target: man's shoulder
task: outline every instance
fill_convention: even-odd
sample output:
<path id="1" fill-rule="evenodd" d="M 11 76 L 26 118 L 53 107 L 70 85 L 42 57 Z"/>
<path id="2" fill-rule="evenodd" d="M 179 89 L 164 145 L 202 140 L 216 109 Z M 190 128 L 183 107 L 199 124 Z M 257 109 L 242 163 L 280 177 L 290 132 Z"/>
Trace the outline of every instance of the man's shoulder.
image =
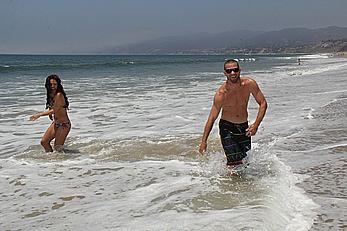
<path id="1" fill-rule="evenodd" d="M 240 80 L 248 83 L 251 82 L 255 82 L 255 80 L 249 76 L 244 76 L 240 77 L 242 79 Z"/>
<path id="2" fill-rule="evenodd" d="M 241 84 L 245 86 L 251 86 L 257 83 L 256 82 L 256 81 L 252 78 L 248 76 L 245 76 L 241 77 Z"/>
<path id="3" fill-rule="evenodd" d="M 226 83 L 224 83 L 217 89 L 216 94 L 217 95 L 224 95 L 227 91 L 226 87 Z"/>
<path id="4" fill-rule="evenodd" d="M 217 90 L 215 94 L 214 99 L 218 101 L 223 101 L 225 97 L 226 91 L 225 84 L 222 84 Z"/>

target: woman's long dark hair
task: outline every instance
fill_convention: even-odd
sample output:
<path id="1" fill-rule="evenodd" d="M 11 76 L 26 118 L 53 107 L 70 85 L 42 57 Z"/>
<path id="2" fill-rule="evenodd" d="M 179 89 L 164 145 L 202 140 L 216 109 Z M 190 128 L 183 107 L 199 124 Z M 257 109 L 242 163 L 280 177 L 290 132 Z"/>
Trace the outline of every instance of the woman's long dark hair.
<path id="1" fill-rule="evenodd" d="M 54 100 L 53 102 L 54 95 L 53 97 L 51 94 L 51 89 L 50 80 L 52 79 L 56 80 L 57 84 L 57 93 L 59 92 L 63 94 L 65 101 L 65 103 L 64 108 L 68 108 L 69 104 L 68 99 L 61 83 L 61 80 L 58 75 L 50 75 L 46 78 L 45 87 L 47 92 L 46 105 L 46 109 L 49 108 L 53 107 Z"/>

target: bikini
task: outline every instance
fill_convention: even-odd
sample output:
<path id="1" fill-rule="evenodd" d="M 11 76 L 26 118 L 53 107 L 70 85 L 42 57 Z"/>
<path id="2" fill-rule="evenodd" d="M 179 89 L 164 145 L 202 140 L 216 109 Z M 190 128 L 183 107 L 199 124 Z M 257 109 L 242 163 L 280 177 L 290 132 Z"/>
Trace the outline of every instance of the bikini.
<path id="1" fill-rule="evenodd" d="M 71 123 L 70 121 L 62 122 L 55 120 L 53 120 L 54 119 L 50 117 L 52 116 L 49 117 L 52 119 L 54 124 L 54 125 L 56 129 L 63 128 L 69 128 L 67 129 L 71 128 Z M 49 109 L 53 108 L 53 106 L 49 106 Z M 65 106 L 64 107 L 65 109 Z"/>
<path id="2" fill-rule="evenodd" d="M 71 126 L 71 125 L 70 121 L 65 122 L 53 121 L 54 124 L 56 129 L 63 128 L 70 128 Z"/>

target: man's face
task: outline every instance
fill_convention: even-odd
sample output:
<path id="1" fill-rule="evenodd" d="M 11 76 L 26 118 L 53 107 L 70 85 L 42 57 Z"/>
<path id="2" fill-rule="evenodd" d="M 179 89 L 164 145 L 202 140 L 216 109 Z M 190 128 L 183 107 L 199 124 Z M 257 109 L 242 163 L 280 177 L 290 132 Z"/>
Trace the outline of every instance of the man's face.
<path id="1" fill-rule="evenodd" d="M 240 76 L 240 70 L 237 63 L 231 62 L 225 65 L 224 73 L 228 80 L 232 82 L 232 83 L 236 83 L 238 80 Z"/>

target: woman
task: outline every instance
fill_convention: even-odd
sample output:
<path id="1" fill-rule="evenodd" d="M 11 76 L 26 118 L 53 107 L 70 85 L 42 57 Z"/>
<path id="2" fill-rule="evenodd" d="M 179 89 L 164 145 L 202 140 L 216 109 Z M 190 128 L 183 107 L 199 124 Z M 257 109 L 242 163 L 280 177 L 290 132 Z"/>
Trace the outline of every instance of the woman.
<path id="1" fill-rule="evenodd" d="M 67 136 L 69 133 L 71 128 L 71 124 L 68 116 L 67 111 L 69 104 L 67 97 L 61 84 L 60 78 L 56 75 L 49 75 L 46 79 L 45 87 L 47 91 L 47 98 L 46 107 L 47 111 L 37 113 L 30 117 L 31 122 L 37 119 L 42 116 L 49 116 L 53 121 L 43 136 L 41 140 L 41 144 L 44 148 L 46 152 L 52 152 L 53 150 L 50 142 L 55 138 L 54 145 L 54 150 L 59 151 L 63 151 L 63 146 Z"/>

